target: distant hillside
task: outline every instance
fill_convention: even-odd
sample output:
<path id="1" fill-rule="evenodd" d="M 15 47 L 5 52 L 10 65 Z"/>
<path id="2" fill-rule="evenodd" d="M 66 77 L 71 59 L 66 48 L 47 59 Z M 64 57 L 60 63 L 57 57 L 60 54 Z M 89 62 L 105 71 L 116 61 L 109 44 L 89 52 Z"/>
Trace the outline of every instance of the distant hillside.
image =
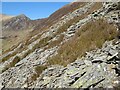
<path id="1" fill-rule="evenodd" d="M 32 20 L 31 19 L 27 17 L 23 14 L 16 16 L 12 17 L 14 16 L 0 15 L 4 18 L 2 18 L 3 20 L 2 24 L 3 28 L 2 26 L 3 36 L 0 38 L 4 38 L 3 43 L 4 44 L 3 47 L 3 52 L 7 50 L 8 48 L 13 46 L 16 43 L 17 44 L 21 42 L 21 41 L 23 42 L 27 40 L 29 38 L 33 36 L 38 33 L 47 29 L 55 23 L 63 16 L 73 11 L 78 8 L 82 7 L 86 4 L 84 3 L 79 3 L 74 2 L 73 4 L 69 4 L 63 7 L 57 11 L 55 12 L 47 18 L 42 19 Z M 15 40 L 14 39 L 15 37 L 19 38 Z M 23 32 L 23 36 L 22 34 Z"/>
<path id="2" fill-rule="evenodd" d="M 0 14 L 0 18 L 1 16 L 3 21 L 11 18 L 15 16 L 9 16 L 4 14 Z"/>
<path id="3" fill-rule="evenodd" d="M 44 20 L 42 24 L 37 26 L 35 29 L 40 29 L 44 28 L 48 27 L 47 28 L 51 26 L 51 25 L 55 23 L 63 16 L 69 13 L 70 13 L 78 8 L 82 7 L 87 3 L 81 2 L 76 2 L 68 4 L 56 11 L 47 18 L 46 17 L 45 22 Z M 41 28 L 41 27 L 42 27 L 43 28 Z"/>
<path id="4" fill-rule="evenodd" d="M 120 86 L 120 7 L 120 2 L 86 2 L 88 3 L 80 2 L 73 2 L 66 5 L 55 12 L 47 18 L 32 20 L 24 15 L 15 16 L 11 18 L 3 20 L 2 36 L 3 35 L 0 39 L 2 39 L 3 44 L 2 51 L 3 52 L 0 58 L 0 89 L 9 88 L 56 88 L 54 89 L 63 88 L 93 89 L 100 88 L 111 88 L 117 90 L 119 90 Z"/>
<path id="5" fill-rule="evenodd" d="M 20 30 L 24 29 L 29 28 L 29 23 L 30 25 L 29 21 L 30 23 L 30 19 L 24 15 L 23 14 L 18 16 L 12 17 L 10 17 L 6 19 L 5 20 L 3 16 L 3 20 L 2 25 L 3 25 L 2 29 L 5 30 L 17 30 L 22 29 Z M 6 15 L 5 17 L 7 17 Z"/>

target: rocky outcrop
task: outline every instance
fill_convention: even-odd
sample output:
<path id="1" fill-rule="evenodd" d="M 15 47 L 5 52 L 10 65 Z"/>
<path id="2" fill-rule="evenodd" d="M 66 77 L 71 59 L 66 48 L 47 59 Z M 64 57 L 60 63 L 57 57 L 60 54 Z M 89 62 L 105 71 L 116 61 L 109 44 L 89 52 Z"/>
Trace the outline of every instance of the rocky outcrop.
<path id="1" fill-rule="evenodd" d="M 2 22 L 2 27 L 3 25 L 2 30 L 20 30 L 27 29 L 28 28 L 30 23 L 29 24 L 30 20 L 30 19 L 23 14 L 22 14 L 20 15 L 19 15 L 15 17 L 13 17 Z"/>
<path id="2" fill-rule="evenodd" d="M 107 42 L 103 45 L 102 49 L 94 50 L 90 52 L 87 52 L 85 57 L 84 57 L 80 59 L 79 58 L 74 62 L 70 64 L 65 67 L 60 66 L 56 65 L 49 68 L 45 70 L 37 80 L 38 81 L 35 81 L 33 86 L 31 87 L 40 87 L 45 88 L 43 87 L 52 88 L 97 88 L 101 87 L 108 88 L 112 88 L 115 86 L 120 84 L 120 81 L 118 81 L 118 76 L 120 75 L 119 71 L 120 59 L 118 55 L 119 55 L 118 52 L 120 50 L 118 50 L 120 43 L 116 45 L 114 45 L 113 46 L 112 41 L 108 42 Z"/>
<path id="3" fill-rule="evenodd" d="M 76 17 L 78 17 L 87 13 L 96 4 L 94 3 L 87 3 L 86 5 L 81 8 L 78 8 L 72 12 L 68 13 L 60 18 L 60 20 L 56 23 L 46 30 L 36 35 L 29 39 L 27 44 L 23 43 L 22 43 L 14 49 L 2 55 L 1 58 L 4 61 L 1 61 L 0 66 L 0 77 L 1 84 L 0 82 L 1 87 L 7 87 L 5 88 L 14 87 L 14 88 L 18 87 L 23 88 L 23 87 L 40 88 L 71 88 L 96 88 L 100 87 L 107 88 L 111 88 L 115 87 L 120 84 L 119 78 L 120 72 L 120 42 L 118 39 L 116 43 L 113 43 L 113 41 L 106 41 L 102 48 L 100 49 L 93 50 L 89 52 L 88 53 L 87 51 L 85 56 L 81 58 L 77 58 L 73 63 L 69 64 L 65 67 L 58 65 L 54 65 L 46 67 L 45 70 L 41 71 L 41 73 L 37 73 L 35 70 L 36 67 L 46 65 L 49 58 L 57 54 L 59 49 L 62 44 L 67 42 L 69 40 L 74 36 L 76 31 L 84 25 L 85 25 L 92 20 L 97 20 L 104 17 L 109 21 L 110 21 L 115 24 L 114 19 L 111 19 L 112 12 L 118 9 L 116 8 L 112 9 L 108 9 L 109 5 L 103 4 L 103 8 L 102 6 L 99 10 L 97 10 L 92 13 L 92 12 L 83 18 L 74 23 L 71 24 L 67 29 L 63 31 L 59 31 L 60 26 L 61 27 Z M 23 15 L 21 16 L 13 18 L 16 22 L 20 20 L 21 21 L 25 21 L 26 22 L 30 20 Z M 63 39 L 57 44 L 51 47 L 49 46 L 51 42 L 58 40 L 58 38 L 63 35 Z M 118 16 L 116 21 L 120 21 L 119 20 Z M 30 79 L 34 77 L 33 81 Z M 27 26 L 23 26 L 24 29 Z M 110 5 L 114 5 L 113 3 Z M 118 15 L 119 13 L 115 14 Z M 22 18 L 22 20 L 21 19 L 17 18 Z"/>

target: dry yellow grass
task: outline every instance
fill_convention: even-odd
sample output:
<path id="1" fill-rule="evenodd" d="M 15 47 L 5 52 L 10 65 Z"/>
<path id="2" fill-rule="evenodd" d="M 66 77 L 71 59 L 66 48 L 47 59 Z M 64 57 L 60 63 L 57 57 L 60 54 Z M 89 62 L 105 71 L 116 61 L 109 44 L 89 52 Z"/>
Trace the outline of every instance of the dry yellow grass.
<path id="1" fill-rule="evenodd" d="M 86 51 L 89 51 L 96 48 L 100 48 L 103 43 L 107 40 L 110 40 L 114 38 L 115 35 L 116 37 L 116 32 L 114 31 L 116 28 L 114 26 L 110 25 L 106 22 L 102 20 L 98 20 L 98 21 L 88 23 L 88 24 L 84 26 L 79 30 L 78 31 L 73 39 L 66 43 L 61 46 L 58 52 L 58 55 L 55 56 L 51 58 L 49 58 L 48 63 L 48 65 L 51 65 L 58 64 L 66 66 L 68 64 L 72 62 L 78 57 L 80 57 L 84 55 Z M 89 14 L 96 10 L 97 10 L 102 7 L 102 4 L 100 3 L 96 3 L 87 13 L 83 14 L 80 16 L 78 16 L 73 19 L 72 19 L 58 29 L 58 32 L 52 37 L 48 37 L 44 39 L 42 39 L 39 43 L 34 46 L 32 50 L 28 51 L 23 57 L 23 58 L 25 57 L 36 49 L 44 46 L 46 45 L 50 46 L 47 48 L 50 48 L 54 46 L 59 44 L 63 39 L 64 36 L 61 35 L 59 39 L 55 41 L 48 43 L 49 40 L 53 38 L 57 35 L 65 31 L 72 25 L 80 20 L 84 18 Z M 16 35 L 20 36 L 11 40 L 5 41 L 3 41 L 3 45 L 4 45 L 3 49 L 9 51 L 9 48 L 13 45 L 19 42 L 25 42 L 25 47 L 31 43 L 32 42 L 40 38 L 41 35 L 40 35 L 34 39 L 30 41 L 29 40 L 30 38 L 40 31 L 36 31 L 32 32 L 32 34 L 27 31 L 21 31 L 16 34 Z M 35 70 L 37 74 L 34 74 L 31 78 L 33 81 L 36 80 L 36 79 L 43 70 L 47 68 L 46 66 L 37 66 L 35 69 Z M 16 59 L 5 69 L 6 71 L 9 67 L 13 67 L 21 58 L 17 58 L 19 59 Z M 6 59 L 7 60 L 12 56 L 13 56 L 18 52 L 16 52 L 11 55 L 3 59 L 3 63 Z M 69 12 L 75 11 L 73 10 L 81 7 L 85 5 L 85 3 L 83 3 L 80 7 L 78 3 L 78 6 L 75 8 L 73 8 L 74 6 L 72 8 L 74 9 Z M 48 21 L 49 25 L 47 26 L 50 26 L 54 23 L 50 24 Z M 26 33 L 28 34 L 26 38 Z M 57 13 L 61 13 L 59 12 L 56 13 L 57 16 Z M 13 49 L 15 48 L 14 46 Z M 25 48 L 21 49 L 22 50 Z M 61 17 L 60 15 L 59 17 Z M 46 29 L 45 27 L 44 29 Z M 98 36 L 99 34 L 99 38 Z M 11 48 L 10 50 L 12 50 Z M 51 20 L 52 22 L 52 19 Z M 105 25 L 107 26 L 104 26 Z M 11 32 L 10 33 L 11 35 Z"/>
<path id="2" fill-rule="evenodd" d="M 100 2 L 96 2 L 92 7 L 87 13 L 89 14 L 92 13 L 92 12 L 97 10 L 101 8 L 102 7 L 102 3 Z"/>
<path id="3" fill-rule="evenodd" d="M 70 40 L 66 43 L 63 44 L 60 48 L 57 55 L 53 57 L 48 59 L 48 65 L 58 64 L 66 66 L 68 64 L 72 62 L 76 59 L 78 58 L 76 57 L 80 57 L 86 54 L 84 53 L 87 51 L 88 51 L 98 48 L 100 48 L 105 41 L 114 39 L 115 38 L 117 33 L 116 31 L 116 27 L 112 24 L 108 24 L 105 20 L 101 19 L 100 20 L 94 21 L 92 21 L 88 23 L 78 30 L 79 31 L 75 33 L 77 34 Z"/>
<path id="4" fill-rule="evenodd" d="M 10 49 L 12 46 L 17 44 L 21 42 L 29 41 L 30 38 L 36 34 L 42 31 L 40 30 L 35 30 L 31 33 L 29 33 L 29 30 L 24 30 L 16 31 L 12 30 L 14 31 L 7 31 L 3 32 L 3 35 L 6 34 L 14 38 L 10 38 L 5 40 L 3 40 L 2 52 L 3 50 L 2 54 L 3 53 L 10 51 Z M 53 17 L 59 18 L 68 13 L 69 12 L 71 12 L 78 8 L 82 7 L 87 4 L 85 3 L 79 2 L 75 2 L 71 4 L 69 4 L 67 5 L 57 11 L 49 17 L 47 24 L 49 26 L 51 26 L 51 21 L 52 22 L 54 22 L 54 20 L 57 20 Z M 99 9 L 102 5 L 99 1 L 98 3 L 97 3 L 85 14 L 81 16 L 77 17 L 75 17 L 75 18 L 71 20 L 63 26 L 61 28 L 59 31 L 62 32 L 62 30 L 65 30 L 66 27 L 66 29 L 71 25 L 73 24 L 70 22 L 74 22 L 74 23 L 78 21 L 79 19 L 79 18 L 87 16 L 88 14 L 95 10 Z M 28 44 L 31 42 L 27 42 Z M 46 25 L 45 26 L 48 28 Z M 44 29 L 46 29 L 45 27 Z M 63 27 L 64 29 L 62 29 Z M 53 24 L 55 23 L 52 23 Z"/>
<path id="5" fill-rule="evenodd" d="M 15 16 L 10 16 L 2 14 L 0 14 L 0 16 L 2 19 L 0 20 L 4 21 L 8 19 L 10 19 Z"/>
<path id="6" fill-rule="evenodd" d="M 16 56 L 12 61 L 13 62 L 11 62 L 1 71 L 3 72 L 9 69 L 10 68 L 16 66 L 14 65 L 20 61 L 20 57 Z"/>
<path id="7" fill-rule="evenodd" d="M 97 47 L 101 47 L 101 46 L 104 42 L 105 40 L 112 39 L 114 35 L 113 36 L 113 32 L 115 35 L 115 32 L 111 30 L 110 33 L 111 31 L 111 37 L 109 33 L 109 37 L 107 37 L 108 33 L 107 35 L 108 32 L 103 32 L 105 31 L 101 32 L 101 31 L 96 32 L 98 28 L 97 28 L 93 26 L 92 25 L 95 23 L 97 23 L 96 27 L 97 26 L 99 26 L 100 29 L 104 28 L 105 29 L 103 24 L 100 23 L 104 22 L 104 24 L 107 24 L 103 21 L 101 19 L 99 23 L 99 21 L 95 22 L 91 22 L 94 23 L 91 25 L 92 24 L 88 24 L 83 27 L 77 32 L 75 38 L 71 40 L 65 44 L 63 44 L 59 50 L 58 56 L 57 54 L 56 56 L 49 59 L 48 64 L 48 65 L 59 64 L 64 65 L 64 66 L 71 62 L 72 62 L 79 56 L 81 56 L 85 54 L 85 52 L 93 49 Z M 59 36 L 61 37 L 57 40 L 49 43 L 46 42 L 48 41 L 54 37 L 55 36 L 67 30 L 67 28 L 69 28 L 72 24 L 76 23 L 81 19 L 85 18 L 87 15 L 96 10 L 100 8 L 103 5 L 100 3 L 96 3 L 88 12 L 80 16 L 78 16 L 73 19 L 72 19 L 68 22 L 59 28 L 57 33 L 52 37 L 49 37 L 42 40 L 37 44 L 33 47 L 33 49 L 26 53 L 24 57 L 23 58 L 25 57 L 37 48 L 44 47 L 42 46 L 48 45 L 49 47 L 49 48 L 59 44 L 63 39 L 64 36 Z M 26 45 L 30 44 L 33 41 L 39 38 L 41 35 L 38 36 L 38 37 L 29 42 L 26 42 Z M 101 37 L 97 38 L 95 34 L 98 34 L 96 33 L 100 33 Z M 4 61 L 11 57 L 11 56 L 7 56 L 9 57 L 7 57 L 2 61 Z M 25 40 L 29 41 L 29 40 L 28 36 Z M 100 39 L 99 41 L 95 40 L 97 39 Z M 12 53 L 14 54 L 12 56 L 13 56 L 16 54 Z M 100 26 L 98 25 L 101 24 Z M 108 26 L 110 26 L 109 24 Z M 89 39 L 88 37 L 89 35 Z M 96 39 L 94 39 L 95 37 Z M 113 26 L 112 27 L 113 29 Z M 92 31 L 93 30 L 95 31 Z"/>
<path id="8" fill-rule="evenodd" d="M 48 17 L 48 18 L 44 24 L 44 26 L 42 28 L 46 29 L 46 26 L 48 28 L 60 20 L 61 20 L 61 17 L 69 13 L 74 11 L 75 10 L 79 8 L 81 8 L 86 5 L 86 2 L 73 2 L 75 3 L 71 3 L 66 5 L 55 12 Z"/>
<path id="9" fill-rule="evenodd" d="M 35 69 L 36 73 L 38 74 L 42 73 L 43 68 L 44 70 L 48 67 L 47 66 L 39 65 L 41 66 L 36 66 Z"/>
<path id="10" fill-rule="evenodd" d="M 21 31 L 7 31 L 3 32 L 3 35 L 7 33 L 7 35 L 14 37 L 12 38 L 8 38 L 10 39 L 3 40 L 3 45 L 2 50 L 3 52 L 1 53 L 4 53 L 10 51 L 11 49 L 10 50 L 11 47 L 14 48 L 13 46 L 21 42 L 26 42 L 27 44 L 27 45 L 31 43 L 32 42 L 28 42 L 31 37 L 37 33 L 38 33 L 39 30 L 33 30 L 35 31 L 31 33 L 30 31 L 30 34 L 28 30 L 21 30 L 23 31 L 19 30 Z M 73 19 L 72 19 L 61 27 L 59 28 L 58 33 L 65 31 L 66 29 L 74 23 L 78 22 L 79 20 L 85 17 L 91 12 L 100 8 L 102 5 L 101 3 L 96 3 L 87 13 L 80 16 L 76 17 Z M 75 2 L 74 4 L 68 5 L 68 6 L 64 7 L 66 11 L 68 7 L 69 6 L 69 7 L 73 9 L 67 11 L 70 11 L 71 12 L 78 8 L 82 7 L 87 3 L 81 3 Z M 52 15 L 51 15 L 50 19 L 53 15 L 56 15 L 62 11 L 60 10 L 63 10 L 63 8 Z M 39 38 L 41 36 L 38 36 L 35 40 Z M 65 13 L 66 12 L 62 12 L 64 16 Z M 10 35 L 13 34 L 14 33 L 14 35 Z M 16 36 L 18 37 L 15 37 Z"/>
<path id="11" fill-rule="evenodd" d="M 37 73 L 35 73 L 31 76 L 30 81 L 34 81 L 39 77 L 43 70 L 47 69 L 47 66 L 39 65 L 41 66 L 36 66 L 35 68 L 35 72 Z"/>
<path id="12" fill-rule="evenodd" d="M 5 30 L 7 31 L 2 31 L 2 35 L 5 36 L 9 37 L 7 39 L 3 39 L 3 40 L 2 44 L 3 42 L 2 49 L 3 53 L 9 49 L 14 45 L 16 45 L 20 43 L 21 42 L 25 41 L 29 36 L 29 34 L 30 30 L 22 30 L 18 31 L 12 30 L 8 31 L 10 30 Z"/>
<path id="13" fill-rule="evenodd" d="M 60 35 L 60 36 L 57 40 L 53 41 L 52 41 L 49 43 L 47 48 L 51 48 L 60 44 L 64 37 L 64 35 Z"/>

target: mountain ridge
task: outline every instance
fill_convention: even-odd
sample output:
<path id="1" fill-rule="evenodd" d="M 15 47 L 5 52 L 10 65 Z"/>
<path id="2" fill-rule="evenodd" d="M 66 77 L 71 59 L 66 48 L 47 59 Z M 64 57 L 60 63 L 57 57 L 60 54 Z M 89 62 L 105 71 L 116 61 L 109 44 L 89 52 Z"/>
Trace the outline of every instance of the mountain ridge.
<path id="1" fill-rule="evenodd" d="M 68 6 L 67 13 L 64 7 L 56 12 L 55 14 L 51 15 L 49 19 L 45 19 L 46 23 L 44 21 L 42 22 L 43 26 L 38 26 L 42 23 L 35 21 L 38 23 L 31 32 L 34 33 L 38 33 L 28 38 L 25 42 L 22 42 L 16 46 L 11 48 L 3 54 L 0 58 L 0 76 L 3 78 L 0 78 L 1 81 L 0 86 L 2 88 L 6 87 L 7 88 L 13 87 L 18 88 L 76 88 L 119 88 L 120 82 L 120 47 L 119 49 L 120 43 L 120 38 L 116 36 L 118 35 L 117 30 L 119 31 L 119 3 L 110 2 L 110 3 L 101 2 L 97 3 L 93 2 L 82 4 L 84 3 L 79 3 L 75 2 L 72 6 Z M 35 32 L 36 30 L 40 30 L 39 33 Z M 57 17 L 60 12 L 61 15 Z M 50 22 L 55 22 L 51 24 Z M 83 4 L 83 6 L 80 5 Z"/>

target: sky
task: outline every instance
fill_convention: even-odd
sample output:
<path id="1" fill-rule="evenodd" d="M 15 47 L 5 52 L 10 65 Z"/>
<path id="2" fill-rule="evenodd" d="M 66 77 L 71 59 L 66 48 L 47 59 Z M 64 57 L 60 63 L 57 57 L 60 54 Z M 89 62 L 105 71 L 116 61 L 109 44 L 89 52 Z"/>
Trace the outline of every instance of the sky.
<path id="1" fill-rule="evenodd" d="M 0 13 L 8 15 L 16 16 L 17 15 L 24 14 L 33 20 L 36 19 L 45 18 L 47 17 L 60 8 L 69 3 L 71 2 L 2 2 L 2 13 L 0 10 Z"/>

